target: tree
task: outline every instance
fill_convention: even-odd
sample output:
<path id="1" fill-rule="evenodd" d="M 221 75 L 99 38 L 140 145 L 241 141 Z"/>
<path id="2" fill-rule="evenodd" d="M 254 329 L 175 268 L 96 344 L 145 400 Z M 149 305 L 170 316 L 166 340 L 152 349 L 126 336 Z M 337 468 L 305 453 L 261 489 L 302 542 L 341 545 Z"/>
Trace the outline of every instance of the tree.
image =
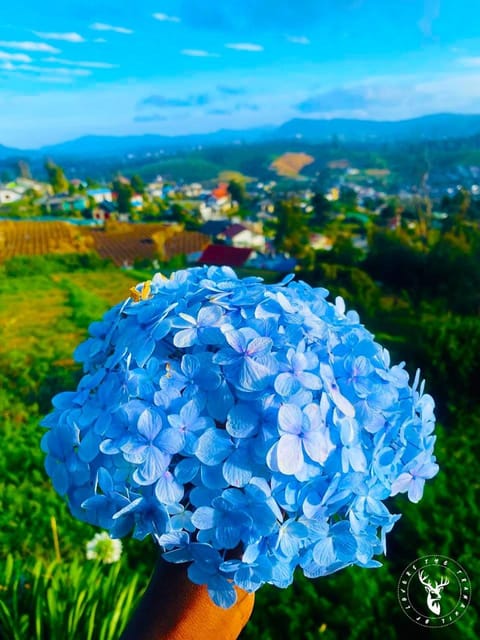
<path id="1" fill-rule="evenodd" d="M 443 226 L 444 231 L 449 231 L 453 229 L 459 231 L 466 222 L 475 219 L 477 212 L 476 207 L 476 203 L 472 202 L 470 194 L 466 189 L 462 188 L 457 191 L 453 197 L 446 196 L 442 199 L 441 204 L 442 208 L 449 216 Z"/>
<path id="2" fill-rule="evenodd" d="M 356 209 L 358 203 L 357 200 L 357 194 L 355 190 L 349 187 L 342 187 L 340 191 L 340 203 L 348 209 Z"/>
<path id="3" fill-rule="evenodd" d="M 291 199 L 278 202 L 275 207 L 275 212 L 276 220 L 270 223 L 270 227 L 274 234 L 274 244 L 277 250 L 285 252 L 302 261 L 310 258 L 313 251 L 310 246 L 309 242 L 310 230 L 309 232 L 308 222 L 310 215 L 305 213 L 296 198 Z"/>
<path id="4" fill-rule="evenodd" d="M 118 211 L 122 213 L 129 213 L 132 211 L 131 198 L 134 194 L 133 188 L 130 184 L 126 184 L 119 180 L 114 180 L 112 185 L 114 191 L 117 195 L 117 201 Z"/>
<path id="5" fill-rule="evenodd" d="M 244 184 L 241 183 L 235 180 L 230 180 L 228 186 L 228 190 L 231 196 L 233 201 L 237 202 L 241 206 L 245 202 L 246 198 L 246 192 Z"/>
<path id="6" fill-rule="evenodd" d="M 31 179 L 32 179 L 32 176 L 30 166 L 28 162 L 22 160 L 18 162 L 18 167 L 22 178 Z"/>
<path id="7" fill-rule="evenodd" d="M 185 206 L 178 202 L 174 202 L 170 208 L 170 214 L 169 219 L 178 222 L 184 225 L 185 230 L 190 231 L 194 231 L 199 229 L 200 223 L 198 218 L 194 215 L 192 211 L 188 210 Z"/>
<path id="8" fill-rule="evenodd" d="M 403 208 L 400 201 L 398 197 L 389 198 L 386 204 L 382 208 L 380 212 L 379 221 L 380 226 L 388 226 L 393 220 L 396 224 L 400 222 L 403 211 Z"/>
<path id="9" fill-rule="evenodd" d="M 366 270 L 375 281 L 380 281 L 398 293 L 403 290 L 407 291 L 413 301 L 419 302 L 422 298 L 425 288 L 425 269 L 427 261 L 427 256 L 424 250 L 413 244 L 411 238 L 404 232 L 400 230 L 392 231 L 376 229 L 369 237 L 369 252 L 364 264 Z"/>
<path id="10" fill-rule="evenodd" d="M 330 203 L 322 193 L 318 192 L 314 194 L 311 200 L 311 204 L 314 210 L 313 216 L 311 221 L 313 225 L 320 226 L 324 226 L 328 222 L 329 218 L 329 214 L 331 207 Z"/>
<path id="11" fill-rule="evenodd" d="M 102 186 L 100 182 L 97 180 L 91 177 L 86 177 L 85 181 L 87 185 L 87 188 L 91 189 L 96 188 L 98 188 Z"/>
<path id="12" fill-rule="evenodd" d="M 143 194 L 145 190 L 145 184 L 142 178 L 137 174 L 136 174 L 132 176 L 130 183 L 134 193 L 141 194 Z"/>
<path id="13" fill-rule="evenodd" d="M 332 249 L 328 254 L 328 262 L 334 262 L 332 263 L 348 266 L 355 266 L 360 262 L 363 254 L 361 250 L 356 248 L 353 244 L 351 237 L 343 234 L 338 236 Z"/>
<path id="14" fill-rule="evenodd" d="M 69 190 L 69 183 L 65 176 L 63 169 L 52 161 L 48 160 L 45 164 L 45 169 L 48 176 L 48 180 L 51 185 L 53 189 L 54 193 L 67 193 Z"/>

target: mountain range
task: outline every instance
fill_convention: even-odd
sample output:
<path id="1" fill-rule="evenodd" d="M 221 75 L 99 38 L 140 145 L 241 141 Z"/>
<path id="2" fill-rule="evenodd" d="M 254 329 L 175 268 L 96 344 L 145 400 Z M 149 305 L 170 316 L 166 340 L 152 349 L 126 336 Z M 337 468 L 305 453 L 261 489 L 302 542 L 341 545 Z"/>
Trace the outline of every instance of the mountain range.
<path id="1" fill-rule="evenodd" d="M 318 143 L 336 140 L 344 142 L 368 142 L 372 143 L 446 139 L 469 137 L 480 133 L 480 114 L 435 114 L 401 121 L 383 121 L 348 119 L 314 119 L 298 118 L 290 120 L 279 126 L 269 126 L 244 130 L 231 130 L 223 129 L 212 133 L 169 136 L 150 134 L 138 136 L 104 136 L 88 135 L 69 141 L 32 150 L 20 150 L 0 145 L 0 160 L 25 158 L 30 159 L 45 157 L 57 158 L 106 157 L 153 154 L 165 152 L 169 153 L 193 148 L 277 141 L 302 140 L 309 143 Z"/>

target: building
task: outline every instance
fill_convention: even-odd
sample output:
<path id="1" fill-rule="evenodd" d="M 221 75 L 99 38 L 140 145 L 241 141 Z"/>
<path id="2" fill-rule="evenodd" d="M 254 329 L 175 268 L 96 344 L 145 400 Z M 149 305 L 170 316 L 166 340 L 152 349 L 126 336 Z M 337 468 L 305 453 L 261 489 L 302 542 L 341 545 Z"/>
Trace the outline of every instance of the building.
<path id="1" fill-rule="evenodd" d="M 0 205 L 9 204 L 17 201 L 22 198 L 22 194 L 15 189 L 10 188 L 2 186 L 0 186 Z"/>
<path id="2" fill-rule="evenodd" d="M 253 248 L 260 251 L 264 251 L 266 242 L 263 234 L 256 233 L 250 229 L 241 224 L 232 224 L 223 231 L 218 237 L 218 238 L 235 247 L 244 248 Z"/>
<path id="3" fill-rule="evenodd" d="M 143 209 L 144 203 L 143 198 L 141 194 L 134 194 L 130 199 L 130 203 L 133 209 L 137 210 L 138 211 Z"/>
<path id="4" fill-rule="evenodd" d="M 28 191 L 32 191 L 38 195 L 53 195 L 53 189 L 50 184 L 37 181 L 30 178 L 18 177 L 15 181 L 5 186 L 10 187 L 22 194 L 24 194 Z"/>
<path id="5" fill-rule="evenodd" d="M 198 254 L 199 259 L 206 247 L 210 244 L 210 240 L 208 236 L 202 233 L 195 231 L 182 231 L 170 237 L 165 240 L 163 248 L 163 259 L 167 261 L 179 255 L 183 255 L 188 256 L 192 254 Z"/>
<path id="6" fill-rule="evenodd" d="M 87 195 L 93 199 L 96 204 L 99 204 L 103 202 L 113 202 L 113 194 L 111 190 L 107 188 L 96 188 L 87 190 Z"/>
<path id="7" fill-rule="evenodd" d="M 145 190 L 146 194 L 152 198 L 158 198 L 162 199 L 164 196 L 164 185 L 163 180 L 161 176 L 157 176 L 154 181 L 146 185 Z"/>
<path id="8" fill-rule="evenodd" d="M 228 189 L 228 185 L 224 184 L 220 184 L 217 188 L 212 190 L 210 194 L 205 194 L 202 198 L 199 208 L 199 213 L 204 221 L 223 219 L 228 212 L 232 210 L 232 199 Z"/>
<path id="9" fill-rule="evenodd" d="M 186 198 L 197 198 L 201 196 L 203 192 L 203 186 L 199 183 L 193 183 L 185 185 L 181 186 L 181 191 Z"/>
<path id="10" fill-rule="evenodd" d="M 240 248 L 224 245 L 213 245 L 213 244 L 206 247 L 201 256 L 198 262 L 201 265 L 214 265 L 221 266 L 240 267 L 244 265 L 248 259 L 252 251 L 251 249 L 245 248 Z"/>
<path id="11" fill-rule="evenodd" d="M 88 199 L 83 196 L 70 196 L 58 195 L 51 197 L 43 198 L 41 202 L 48 213 L 52 213 L 56 212 L 63 213 L 76 213 L 85 211 L 88 207 Z"/>

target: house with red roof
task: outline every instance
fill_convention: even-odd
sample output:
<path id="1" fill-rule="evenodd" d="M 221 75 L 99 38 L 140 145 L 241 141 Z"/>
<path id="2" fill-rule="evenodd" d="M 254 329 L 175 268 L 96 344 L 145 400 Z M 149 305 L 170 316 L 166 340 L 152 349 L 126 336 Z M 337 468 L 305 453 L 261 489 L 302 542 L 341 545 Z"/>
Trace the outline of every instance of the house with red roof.
<path id="1" fill-rule="evenodd" d="M 246 248 L 253 248 L 260 251 L 264 251 L 266 242 L 264 234 L 257 233 L 252 229 L 238 223 L 234 223 L 225 229 L 222 233 L 218 235 L 218 238 L 235 247 Z"/>
<path id="2" fill-rule="evenodd" d="M 217 220 L 223 218 L 225 213 L 226 213 L 232 209 L 232 199 L 228 189 L 228 185 L 222 182 L 218 187 L 212 190 L 201 203 L 199 209 L 202 219 L 206 222 L 210 220 Z"/>

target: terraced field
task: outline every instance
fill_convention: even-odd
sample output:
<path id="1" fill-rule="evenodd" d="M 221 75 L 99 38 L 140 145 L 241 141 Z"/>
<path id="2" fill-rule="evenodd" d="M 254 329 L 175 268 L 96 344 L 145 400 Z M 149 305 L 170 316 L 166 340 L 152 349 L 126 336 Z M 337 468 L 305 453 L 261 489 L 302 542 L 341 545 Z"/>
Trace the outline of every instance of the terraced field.
<path id="1" fill-rule="evenodd" d="M 94 250 L 103 258 L 111 260 L 117 266 L 131 265 L 137 260 L 147 259 L 151 260 L 158 257 L 158 247 L 153 236 L 168 229 L 168 237 L 178 233 L 182 229 L 171 229 L 162 224 L 153 223 L 137 224 L 116 224 L 103 229 L 94 229 L 60 221 L 1 221 L 0 226 L 0 263 L 15 256 L 24 256 L 73 253 L 83 253 Z"/>
<path id="2" fill-rule="evenodd" d="M 25 256 L 61 253 L 74 253 L 91 251 L 94 244 L 90 231 L 67 222 L 57 221 L 46 222 L 34 221 L 0 221 L 0 263 L 14 256 Z"/>

